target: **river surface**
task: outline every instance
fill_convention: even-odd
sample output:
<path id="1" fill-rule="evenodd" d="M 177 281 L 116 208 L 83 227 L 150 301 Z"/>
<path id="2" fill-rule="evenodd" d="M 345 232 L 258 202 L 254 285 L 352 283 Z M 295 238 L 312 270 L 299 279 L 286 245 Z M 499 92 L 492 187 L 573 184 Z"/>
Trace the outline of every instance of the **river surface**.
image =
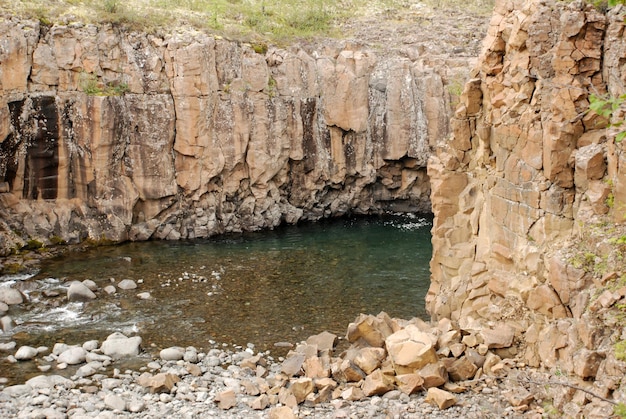
<path id="1" fill-rule="evenodd" d="M 426 317 L 423 300 L 429 285 L 430 236 L 431 219 L 415 216 L 389 216 L 343 219 L 283 227 L 270 231 L 223 236 L 204 240 L 168 242 L 164 241 L 134 243 L 89 249 L 45 261 L 37 274 L 31 277 L 0 277 L 0 286 L 13 286 L 22 290 L 30 301 L 18 307 L 13 306 L 9 313 L 19 325 L 10 333 L 0 336 L 0 343 L 14 339 L 19 344 L 53 346 L 55 342 L 80 343 L 90 339 L 102 340 L 115 331 L 142 336 L 144 348 L 156 350 L 173 345 L 207 348 L 216 342 L 239 345 L 254 344 L 258 350 L 272 349 L 276 342 L 296 342 L 325 330 L 344 336 L 349 323 L 361 313 L 377 314 L 382 311 L 399 318 Z M 100 289 L 96 300 L 86 303 L 68 303 L 65 296 L 69 281 L 92 279 Z M 124 279 L 134 279 L 139 287 L 109 295 L 101 290 Z M 150 299 L 137 298 L 140 292 L 150 292 Z M 60 293 L 58 297 L 44 296 L 52 291 Z"/>

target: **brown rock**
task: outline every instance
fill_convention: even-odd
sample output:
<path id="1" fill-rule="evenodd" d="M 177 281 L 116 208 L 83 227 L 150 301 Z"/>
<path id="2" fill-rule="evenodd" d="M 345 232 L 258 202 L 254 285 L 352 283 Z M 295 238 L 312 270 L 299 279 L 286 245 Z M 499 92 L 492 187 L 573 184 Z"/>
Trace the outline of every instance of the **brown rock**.
<path id="1" fill-rule="evenodd" d="M 361 400 L 366 397 L 365 396 L 364 392 L 358 387 L 356 387 L 352 386 L 347 388 L 341 393 L 341 397 L 345 400 L 352 401 L 356 401 Z"/>
<path id="2" fill-rule="evenodd" d="M 250 404 L 250 407 L 255 410 L 262 410 L 266 409 L 269 405 L 269 397 L 265 394 L 263 394 L 253 400 Z"/>
<path id="3" fill-rule="evenodd" d="M 386 340 L 386 347 L 397 374 L 401 374 L 412 373 L 428 364 L 437 362 L 437 355 L 433 343 L 433 337 L 426 333 L 422 332 L 416 327 L 412 325 L 408 325 L 407 327 L 389 336 Z"/>
<path id="4" fill-rule="evenodd" d="M 176 383 L 180 381 L 180 379 L 178 376 L 168 373 L 160 373 L 152 376 L 148 373 L 144 373 L 137 378 L 137 383 L 140 385 L 149 389 L 151 393 L 155 393 L 170 392 Z"/>
<path id="5" fill-rule="evenodd" d="M 515 388 L 509 391 L 503 393 L 503 394 L 512 406 L 516 407 L 525 405 L 529 405 L 534 399 L 534 395 L 524 388 L 520 386 L 516 386 Z"/>
<path id="6" fill-rule="evenodd" d="M 244 388 L 244 393 L 251 396 L 258 396 L 261 392 L 259 386 L 255 383 L 248 379 L 243 379 L 242 381 L 241 379 L 241 384 Z"/>
<path id="7" fill-rule="evenodd" d="M 324 387 L 330 387 L 334 389 L 338 386 L 337 382 L 331 378 L 320 378 L 312 380 L 314 381 L 315 388 L 318 390 Z"/>
<path id="8" fill-rule="evenodd" d="M 462 393 L 468 390 L 465 386 L 463 386 L 459 385 L 455 383 L 447 381 L 443 386 L 443 389 L 449 392 L 454 393 Z"/>
<path id="9" fill-rule="evenodd" d="M 409 395 L 413 394 L 423 389 L 424 379 L 418 374 L 408 374 L 400 375 L 396 376 L 396 382 L 400 390 L 406 394 Z"/>
<path id="10" fill-rule="evenodd" d="M 605 359 L 605 355 L 596 351 L 592 351 L 585 349 L 583 349 L 576 353 L 573 360 L 574 364 L 574 373 L 583 378 L 584 379 L 591 378 L 595 378 L 601 362 Z"/>
<path id="11" fill-rule="evenodd" d="M 214 400 L 217 402 L 220 409 L 227 410 L 235 406 L 237 402 L 235 393 L 232 389 L 228 389 L 217 394 Z"/>
<path id="12" fill-rule="evenodd" d="M 325 331 L 319 334 L 311 336 L 306 340 L 307 344 L 318 346 L 317 347 L 319 351 L 332 350 L 337 342 L 337 336 L 329 332 Z"/>
<path id="13" fill-rule="evenodd" d="M 270 410 L 268 415 L 270 419 L 296 419 L 296 417 L 291 407 L 286 406 L 283 406 L 279 407 L 275 407 L 271 409 Z"/>
<path id="14" fill-rule="evenodd" d="M 366 377 L 361 387 L 365 396 L 381 395 L 386 393 L 394 389 L 393 381 L 383 374 L 379 368 Z"/>
<path id="15" fill-rule="evenodd" d="M 515 332 L 513 328 L 507 325 L 500 325 L 493 329 L 482 329 L 479 333 L 485 343 L 489 349 L 496 348 L 504 348 L 509 347 L 512 345 Z"/>
<path id="16" fill-rule="evenodd" d="M 314 389 L 314 384 L 312 378 L 299 378 L 301 379 L 291 380 L 289 388 L 296 399 L 297 403 L 301 403 L 305 400 L 307 395 L 311 393 Z"/>
<path id="17" fill-rule="evenodd" d="M 427 395 L 424 401 L 433 404 L 439 407 L 439 409 L 443 410 L 456 404 L 457 400 L 453 394 L 435 387 L 433 387 L 428 389 Z"/>
<path id="18" fill-rule="evenodd" d="M 190 374 L 197 377 L 201 375 L 202 375 L 202 371 L 200 367 L 197 364 L 189 363 L 185 366 L 185 368 L 189 373 Z"/>
<path id="19" fill-rule="evenodd" d="M 453 344 L 460 342 L 461 338 L 461 333 L 457 330 L 451 330 L 444 333 L 438 337 L 437 344 L 438 348 L 449 347 Z"/>
<path id="20" fill-rule="evenodd" d="M 343 378 L 343 381 L 350 382 L 358 382 L 365 378 L 366 374 L 358 367 L 350 361 L 346 359 L 341 363 L 340 367 L 339 376 Z"/>
<path id="21" fill-rule="evenodd" d="M 369 345 L 375 347 L 383 347 L 386 338 L 394 332 L 391 325 L 391 320 L 387 314 L 382 312 L 377 316 L 361 314 L 354 322 L 349 324 L 347 334 L 347 338 L 350 343 L 355 342 L 360 339 L 363 339 Z"/>
<path id="22" fill-rule="evenodd" d="M 465 355 L 459 359 L 454 361 L 447 369 L 450 379 L 454 381 L 462 381 L 472 379 L 479 368 L 471 362 Z"/>
<path id="23" fill-rule="evenodd" d="M 438 362 L 437 363 L 429 364 L 420 369 L 418 373 L 424 379 L 423 387 L 427 389 L 433 387 L 437 387 L 443 385 L 447 380 L 448 375 L 446 369 L 442 363 Z"/>
<path id="24" fill-rule="evenodd" d="M 313 393 L 308 394 L 304 402 L 306 406 L 314 406 L 318 404 L 327 402 L 331 400 L 332 398 L 333 389 L 329 385 L 320 389 L 318 393 L 311 392 Z"/>
<path id="25" fill-rule="evenodd" d="M 330 369 L 324 366 L 321 358 L 315 356 L 306 359 L 303 364 L 303 367 L 306 377 L 311 378 L 321 378 L 330 376 Z"/>
<path id="26" fill-rule="evenodd" d="M 380 367 L 383 360 L 385 359 L 386 353 L 385 349 L 379 348 L 367 347 L 369 348 L 361 348 L 358 352 L 353 361 L 355 365 L 359 367 L 365 374 L 371 374 L 375 370 Z"/>
<path id="27" fill-rule="evenodd" d="M 283 362 L 281 366 L 281 372 L 288 376 L 292 376 L 299 375 L 306 357 L 304 354 L 298 353 L 291 353 Z"/>
<path id="28" fill-rule="evenodd" d="M 298 402 L 291 389 L 281 387 L 278 393 L 278 401 L 282 404 L 289 407 L 294 407 L 298 405 Z"/>
<path id="29" fill-rule="evenodd" d="M 261 354 L 257 354 L 245 359 L 241 361 L 240 366 L 242 368 L 249 368 L 254 371 L 257 367 L 257 363 L 258 364 L 264 365 L 265 363 L 264 359 L 263 359 Z"/>

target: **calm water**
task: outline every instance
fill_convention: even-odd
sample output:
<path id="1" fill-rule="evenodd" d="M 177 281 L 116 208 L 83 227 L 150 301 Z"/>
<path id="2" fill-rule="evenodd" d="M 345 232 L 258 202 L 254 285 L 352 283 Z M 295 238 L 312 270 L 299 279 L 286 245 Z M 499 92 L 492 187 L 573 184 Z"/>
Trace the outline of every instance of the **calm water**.
<path id="1" fill-rule="evenodd" d="M 19 310 L 12 308 L 11 314 L 18 323 L 13 335 L 0 336 L 0 341 L 15 339 L 21 344 L 52 346 L 56 342 L 81 343 L 89 339 L 101 340 L 116 330 L 142 336 L 144 349 L 152 346 L 154 350 L 173 345 L 207 348 L 210 340 L 241 345 L 251 342 L 259 349 L 271 349 L 276 341 L 295 342 L 325 330 L 344 336 L 348 324 L 362 312 L 375 314 L 384 310 L 393 317 L 425 317 L 424 299 L 429 283 L 430 236 L 431 220 L 418 217 L 385 216 L 377 218 L 339 220 L 281 228 L 271 231 L 184 242 L 145 242 L 93 249 L 47 261 L 33 278 L 0 278 L 4 286 L 13 282 L 29 296 L 30 301 Z M 93 302 L 68 304 L 64 298 L 68 281 L 91 279 L 101 288 L 126 278 L 140 282 L 137 289 L 108 295 L 101 291 Z M 54 298 L 43 297 L 44 290 L 58 290 L 61 296 Z M 151 298 L 143 301 L 136 296 L 139 292 L 150 292 Z"/>

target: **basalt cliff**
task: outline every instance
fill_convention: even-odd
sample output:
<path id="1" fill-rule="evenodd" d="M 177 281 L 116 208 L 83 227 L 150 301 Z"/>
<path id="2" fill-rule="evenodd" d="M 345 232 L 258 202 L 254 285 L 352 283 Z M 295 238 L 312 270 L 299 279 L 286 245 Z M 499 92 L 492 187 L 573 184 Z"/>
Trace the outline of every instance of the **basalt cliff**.
<path id="1" fill-rule="evenodd" d="M 33 240 L 42 243 L 197 238 L 220 233 L 252 230 L 349 213 L 375 213 L 385 210 L 430 212 L 430 201 L 426 165 L 433 146 L 448 134 L 450 108 L 449 80 L 464 80 L 473 57 L 422 55 L 423 47 L 407 45 L 388 55 L 352 42 L 329 41 L 317 47 L 265 48 L 182 29 L 166 36 L 131 33 L 113 27 L 76 24 L 44 26 L 38 22 L 5 19 L 0 25 L 0 252 L 5 254 Z"/>
<path id="2" fill-rule="evenodd" d="M 466 330 L 492 329 L 515 335 L 514 345 L 506 351 L 526 364 L 550 368 L 579 377 L 580 384 L 605 395 L 624 390 L 624 354 L 615 355 L 626 336 L 623 319 L 625 297 L 623 227 L 626 211 L 626 156 L 623 142 L 615 142 L 615 132 L 606 129 L 608 122 L 589 110 L 590 94 L 618 96 L 626 91 L 626 42 L 624 38 L 624 6 L 618 6 L 605 13 L 581 2 L 523 1 L 499 1 L 496 6 L 480 60 L 465 88 L 452 122 L 452 134 L 431 159 L 427 170 L 431 181 L 434 218 L 433 236 L 432 279 L 426 306 L 435 319 L 450 318 Z M 615 120 L 624 119 L 619 108 Z M 567 402 L 561 396 L 559 410 Z M 575 390 L 562 390 L 571 397 Z"/>

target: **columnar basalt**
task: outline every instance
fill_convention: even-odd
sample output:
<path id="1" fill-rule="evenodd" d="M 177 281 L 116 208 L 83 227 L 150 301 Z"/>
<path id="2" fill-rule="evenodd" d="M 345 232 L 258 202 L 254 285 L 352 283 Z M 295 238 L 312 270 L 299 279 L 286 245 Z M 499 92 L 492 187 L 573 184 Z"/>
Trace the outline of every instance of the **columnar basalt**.
<path id="1" fill-rule="evenodd" d="M 327 42 L 316 50 L 271 48 L 265 53 L 257 53 L 252 46 L 182 29 L 166 37 L 125 32 L 110 26 L 80 25 L 42 27 L 38 22 L 6 20 L 0 24 L 1 59 L 0 64 L 0 200 L 2 253 L 29 240 L 78 242 L 87 239 L 114 241 L 206 237 L 217 233 L 257 229 L 349 213 L 374 213 L 385 209 L 428 212 L 430 208 L 426 163 L 432 147 L 447 134 L 450 96 L 442 81 L 467 71 L 469 59 L 438 57 L 435 69 L 432 57 L 419 57 L 419 53 L 378 56 L 374 51 L 344 42 Z"/>
<path id="2" fill-rule="evenodd" d="M 427 298 L 427 307 L 434 318 L 450 318 L 466 330 L 502 324 L 515 327 L 520 359 L 533 366 L 557 367 L 586 379 L 595 378 L 599 367 L 605 383 L 616 370 L 612 350 L 599 350 L 601 346 L 625 337 L 595 320 L 597 313 L 625 296 L 611 293 L 612 300 L 596 302 L 594 292 L 606 285 L 609 277 L 601 278 L 601 260 L 577 261 L 572 249 L 591 240 L 593 227 L 624 220 L 624 183 L 626 179 L 623 143 L 616 143 L 605 128 L 607 122 L 588 110 L 591 93 L 618 95 L 626 91 L 624 9 L 621 5 L 606 14 L 580 2 L 528 1 L 498 1 L 482 56 L 466 87 L 452 122 L 452 136 L 429 162 L 434 218 L 431 286 Z M 597 250 L 609 259 L 615 246 Z M 618 277 L 620 271 L 603 273 Z"/>

